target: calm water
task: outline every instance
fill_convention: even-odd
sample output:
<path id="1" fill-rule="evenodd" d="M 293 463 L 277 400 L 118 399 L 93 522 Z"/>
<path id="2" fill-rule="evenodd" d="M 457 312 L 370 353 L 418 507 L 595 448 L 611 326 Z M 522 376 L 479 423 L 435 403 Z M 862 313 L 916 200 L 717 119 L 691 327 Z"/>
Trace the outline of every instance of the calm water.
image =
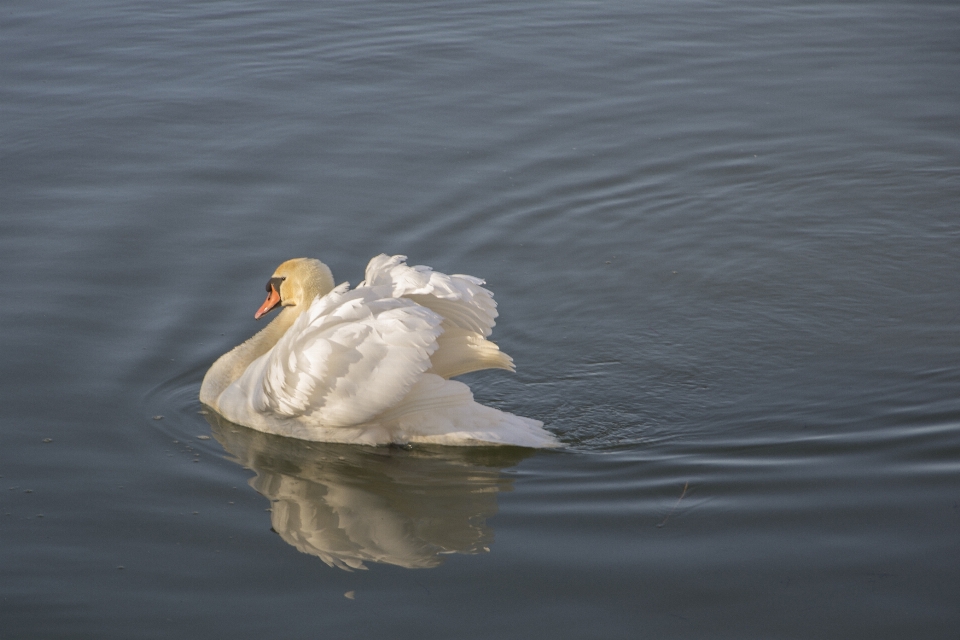
<path id="1" fill-rule="evenodd" d="M 5 638 L 531 638 L 957 638 L 960 620 L 960 10 L 955 3 L 605 2 L 376 3 L 372 2 L 52 2 L 7 2 L 0 14 L 0 252 L 4 279 L 0 373 L 0 620 Z M 302 255 L 322 258 L 340 281 L 359 282 L 367 259 L 380 252 L 407 254 L 412 263 L 487 278 L 503 314 L 493 337 L 518 363 L 518 373 L 482 372 L 465 377 L 480 401 L 544 421 L 568 446 L 562 451 L 363 448 L 301 443 L 265 436 L 201 414 L 196 392 L 212 360 L 253 333 L 264 282 L 281 260 Z"/>

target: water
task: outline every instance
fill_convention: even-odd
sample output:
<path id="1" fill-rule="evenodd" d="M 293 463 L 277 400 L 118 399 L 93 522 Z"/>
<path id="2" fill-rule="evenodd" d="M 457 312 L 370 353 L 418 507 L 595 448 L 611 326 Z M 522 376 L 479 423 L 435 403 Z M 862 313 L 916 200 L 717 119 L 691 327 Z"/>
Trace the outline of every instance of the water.
<path id="1" fill-rule="evenodd" d="M 296 3 L 63 3 L 8 3 L 3 11 L 0 242 L 5 289 L 2 341 L 0 620 L 8 638 L 284 637 L 577 638 L 955 637 L 960 619 L 960 295 L 960 126 L 960 9 L 949 3 Z M 340 281 L 359 282 L 367 259 L 381 252 L 407 254 L 413 263 L 486 278 L 502 310 L 493 338 L 518 364 L 518 373 L 482 372 L 465 376 L 480 401 L 544 421 L 568 446 L 559 452 L 372 449 L 286 442 L 202 416 L 196 393 L 208 364 L 252 333 L 264 282 L 279 261 L 302 255 L 322 258 Z"/>

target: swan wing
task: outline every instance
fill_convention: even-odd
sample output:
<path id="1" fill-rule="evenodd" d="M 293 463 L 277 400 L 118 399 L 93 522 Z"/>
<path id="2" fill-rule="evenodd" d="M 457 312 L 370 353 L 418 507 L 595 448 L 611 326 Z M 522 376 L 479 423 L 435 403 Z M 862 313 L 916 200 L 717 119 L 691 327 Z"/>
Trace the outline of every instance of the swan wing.
<path id="1" fill-rule="evenodd" d="M 473 371 L 491 368 L 514 370 L 513 360 L 492 342 L 486 339 L 491 333 L 498 314 L 492 292 L 483 287 L 484 280 L 463 274 L 449 275 L 434 271 L 429 267 L 420 265 L 411 267 L 406 264 L 406 255 L 388 256 L 382 253 L 371 260 L 366 269 L 365 280 L 358 288 L 369 286 L 389 287 L 395 297 L 408 299 L 443 316 L 443 332 L 438 341 L 439 348 L 432 358 L 432 366 L 429 371 L 442 377 L 449 378 Z"/>
<path id="2" fill-rule="evenodd" d="M 434 271 L 430 267 L 419 265 L 411 267 L 406 264 L 406 256 L 401 255 L 389 256 L 381 254 L 372 259 L 366 267 L 365 280 L 358 288 L 366 286 L 390 286 L 393 296 L 407 298 L 434 311 L 459 328 L 480 334 L 483 338 L 490 335 L 498 315 L 492 293 L 483 287 L 484 281 L 472 276 L 459 274 L 449 275 Z"/>
<path id="3" fill-rule="evenodd" d="M 343 427 L 365 422 L 401 401 L 431 364 L 430 356 L 436 349 L 442 319 L 435 313 L 407 299 L 393 297 L 389 287 L 365 287 L 349 291 L 346 284 L 316 299 L 271 350 L 252 363 L 235 384 L 240 392 L 247 395 L 249 411 L 326 427 Z"/>

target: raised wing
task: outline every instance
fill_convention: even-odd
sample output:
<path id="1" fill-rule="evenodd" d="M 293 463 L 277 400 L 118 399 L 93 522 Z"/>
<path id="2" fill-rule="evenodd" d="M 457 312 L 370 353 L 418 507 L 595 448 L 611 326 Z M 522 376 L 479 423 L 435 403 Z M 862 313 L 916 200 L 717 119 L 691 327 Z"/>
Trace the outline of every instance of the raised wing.
<path id="1" fill-rule="evenodd" d="M 252 364 L 235 384 L 247 391 L 251 409 L 326 427 L 350 426 L 365 422 L 401 401 L 424 372 L 431 367 L 430 356 L 436 349 L 442 319 L 435 313 L 406 299 L 393 297 L 389 287 L 364 287 L 350 291 L 342 284 L 324 297 L 316 299 L 270 351 Z"/>
<path id="2" fill-rule="evenodd" d="M 379 286 L 391 288 L 392 296 L 406 298 L 443 316 L 443 333 L 438 340 L 439 348 L 432 356 L 432 366 L 429 372 L 447 378 L 482 369 L 495 368 L 514 370 L 512 359 L 486 338 L 491 334 L 497 316 L 496 303 L 491 292 L 483 287 L 484 281 L 471 276 L 458 274 L 452 276 L 437 272 L 426 266 L 408 266 L 404 255 L 388 256 L 381 254 L 371 260 L 366 269 L 365 280 L 358 288 Z"/>
<path id="3" fill-rule="evenodd" d="M 484 280 L 463 274 L 448 275 L 434 271 L 429 267 L 420 265 L 411 267 L 406 264 L 406 255 L 388 256 L 381 254 L 369 261 L 365 274 L 365 280 L 357 287 L 372 286 L 391 286 L 393 296 L 408 298 L 436 312 L 456 326 L 486 337 L 490 335 L 498 315 L 492 293 L 483 287 Z"/>

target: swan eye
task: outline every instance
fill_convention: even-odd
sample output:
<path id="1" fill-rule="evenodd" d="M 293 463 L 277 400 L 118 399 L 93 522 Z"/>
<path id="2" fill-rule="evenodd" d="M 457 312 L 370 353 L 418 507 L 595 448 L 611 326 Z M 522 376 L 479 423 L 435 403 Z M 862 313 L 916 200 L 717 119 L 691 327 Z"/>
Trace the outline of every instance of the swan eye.
<path id="1" fill-rule="evenodd" d="M 274 287 L 279 295 L 281 283 L 287 278 L 283 277 L 272 277 L 267 283 L 265 289 L 269 294 Z"/>

